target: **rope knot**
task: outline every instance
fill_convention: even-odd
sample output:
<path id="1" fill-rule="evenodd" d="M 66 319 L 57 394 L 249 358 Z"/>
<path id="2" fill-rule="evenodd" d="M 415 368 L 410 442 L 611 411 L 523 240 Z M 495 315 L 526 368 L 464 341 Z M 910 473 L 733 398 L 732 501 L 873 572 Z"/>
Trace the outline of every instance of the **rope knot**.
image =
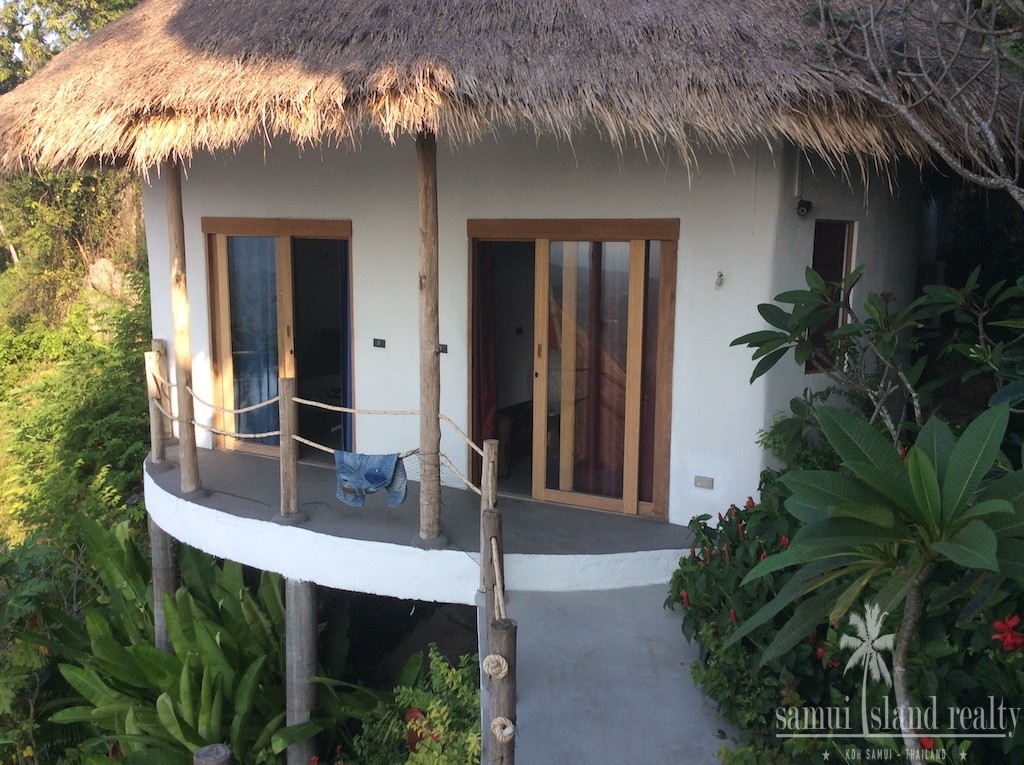
<path id="1" fill-rule="evenodd" d="M 504 679 L 508 674 L 509 667 L 507 661 L 503 656 L 495 654 L 490 654 L 483 660 L 481 669 L 490 677 L 498 679 Z"/>
<path id="2" fill-rule="evenodd" d="M 516 732 L 515 725 L 509 718 L 500 716 L 491 721 L 490 727 L 491 733 L 500 743 L 505 744 L 509 743 L 514 737 Z"/>

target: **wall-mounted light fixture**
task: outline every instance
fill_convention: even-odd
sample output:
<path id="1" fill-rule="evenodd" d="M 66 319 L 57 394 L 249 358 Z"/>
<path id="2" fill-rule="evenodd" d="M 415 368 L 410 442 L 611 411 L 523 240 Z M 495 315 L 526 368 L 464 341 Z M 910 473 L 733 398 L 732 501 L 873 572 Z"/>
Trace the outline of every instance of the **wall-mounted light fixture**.
<path id="1" fill-rule="evenodd" d="M 809 214 L 813 207 L 812 203 L 809 201 L 801 198 L 798 202 L 797 207 L 797 214 L 802 217 L 806 216 Z"/>
<path id="2" fill-rule="evenodd" d="M 722 271 L 718 271 L 715 278 L 714 285 L 716 288 L 720 288 L 723 284 L 724 280 L 724 275 Z"/>

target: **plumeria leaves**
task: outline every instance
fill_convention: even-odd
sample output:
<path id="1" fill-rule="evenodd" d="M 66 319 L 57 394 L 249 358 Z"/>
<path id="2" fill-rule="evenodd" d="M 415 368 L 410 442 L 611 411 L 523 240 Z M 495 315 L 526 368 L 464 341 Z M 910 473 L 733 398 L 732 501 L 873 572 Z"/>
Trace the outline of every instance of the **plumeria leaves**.
<path id="1" fill-rule="evenodd" d="M 873 465 L 893 481 L 899 481 L 904 472 L 902 462 L 892 443 L 875 428 L 853 412 L 835 407 L 822 406 L 817 408 L 818 421 L 824 435 L 844 463 Z"/>
<path id="2" fill-rule="evenodd" d="M 965 506 L 995 462 L 1008 423 L 1009 411 L 1005 404 L 986 411 L 971 422 L 957 441 L 949 458 L 949 464 L 944 477 L 942 489 L 942 515 L 944 524 L 950 523 Z"/>
<path id="3" fill-rule="evenodd" d="M 994 531 L 981 520 L 973 519 L 946 541 L 935 541 L 928 546 L 959 565 L 969 568 L 978 568 L 999 572 L 997 557 L 997 538 Z"/>

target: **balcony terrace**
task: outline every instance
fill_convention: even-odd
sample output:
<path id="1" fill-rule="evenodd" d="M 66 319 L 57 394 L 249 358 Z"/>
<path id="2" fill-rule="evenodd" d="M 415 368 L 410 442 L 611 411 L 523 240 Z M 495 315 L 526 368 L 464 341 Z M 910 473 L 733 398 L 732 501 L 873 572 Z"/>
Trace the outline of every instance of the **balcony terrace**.
<path id="1" fill-rule="evenodd" d="M 449 544 L 442 550 L 424 550 L 417 546 L 419 483 L 410 480 L 407 500 L 398 508 L 387 508 L 384 493 L 367 496 L 364 508 L 350 507 L 337 499 L 334 467 L 315 460 L 298 463 L 298 523 L 286 522 L 280 512 L 280 472 L 278 459 L 230 450 L 197 450 L 203 490 L 186 496 L 181 492 L 177 445 L 170 444 L 164 464 L 147 461 L 145 473 L 147 507 L 155 522 L 173 537 L 212 554 L 297 579 L 340 589 L 424 600 L 473 604 L 479 587 L 480 497 L 468 490 L 444 486 L 441 495 L 441 528 Z M 680 557 L 690 546 L 688 529 L 657 521 L 540 502 L 517 496 L 498 496 L 504 525 L 505 585 L 510 590 L 566 592 L 665 584 Z"/>

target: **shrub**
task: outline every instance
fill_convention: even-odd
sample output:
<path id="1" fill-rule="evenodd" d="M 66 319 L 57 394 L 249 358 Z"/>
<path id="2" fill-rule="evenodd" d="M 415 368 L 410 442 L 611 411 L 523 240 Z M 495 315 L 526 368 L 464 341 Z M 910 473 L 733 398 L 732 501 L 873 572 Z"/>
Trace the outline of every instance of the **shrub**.
<path id="1" fill-rule="evenodd" d="M 364 724 L 362 732 L 353 742 L 354 757 L 345 761 L 357 765 L 468 765 L 479 763 L 481 755 L 480 700 L 478 656 L 465 655 L 453 666 L 434 645 L 430 645 L 425 674 L 422 670 L 422 655 L 415 656 L 407 666 L 391 698 L 384 702 Z"/>
<path id="2" fill-rule="evenodd" d="M 728 763 L 765 762 L 788 763 L 822 749 L 822 741 L 811 739 L 777 739 L 774 718 L 779 707 L 828 706 L 850 694 L 857 683 L 844 675 L 833 654 L 836 647 L 824 627 L 811 633 L 786 654 L 761 666 L 760 654 L 786 621 L 782 618 L 764 625 L 736 644 L 725 648 L 726 640 L 742 623 L 776 595 L 787 577 L 765 577 L 750 585 L 740 586 L 748 572 L 768 555 L 786 549 L 798 526 L 781 505 L 786 494 L 775 471 L 765 471 L 761 477 L 759 503 L 750 496 L 743 507 L 732 506 L 712 525 L 710 515 L 698 516 L 689 523 L 695 539 L 689 556 L 682 559 L 672 577 L 666 607 L 683 606 L 682 634 L 699 645 L 699 660 L 689 665 L 694 682 L 717 704 L 724 719 L 741 727 L 746 740 L 738 748 L 721 752 Z"/>

